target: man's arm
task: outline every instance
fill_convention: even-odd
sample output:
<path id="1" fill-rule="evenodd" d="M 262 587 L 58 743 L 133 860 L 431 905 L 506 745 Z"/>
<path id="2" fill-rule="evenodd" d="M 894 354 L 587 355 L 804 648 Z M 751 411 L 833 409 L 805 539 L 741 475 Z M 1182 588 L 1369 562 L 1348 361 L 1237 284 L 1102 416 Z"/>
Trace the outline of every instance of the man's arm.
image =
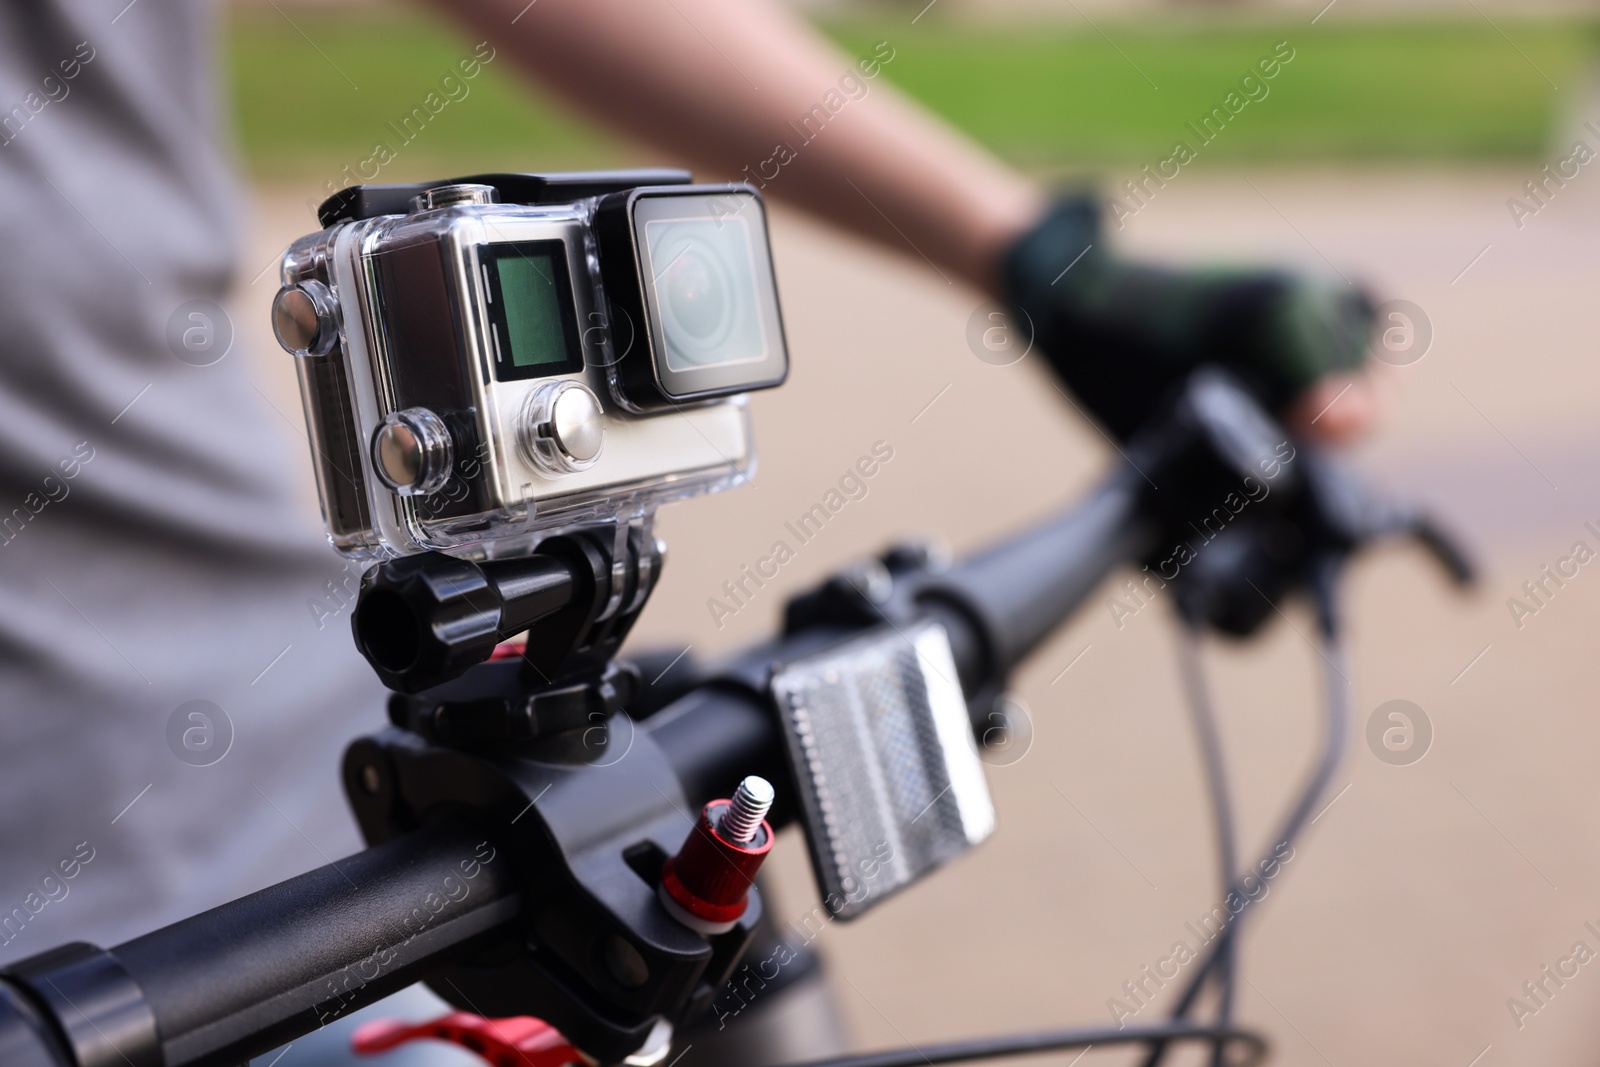
<path id="1" fill-rule="evenodd" d="M 434 0 L 435 7 L 508 54 L 525 73 L 598 121 L 689 162 L 703 179 L 750 180 L 764 191 L 852 232 L 932 264 L 942 275 L 1004 300 L 1000 264 L 1014 242 L 1043 218 L 1048 202 L 1038 187 L 897 91 L 881 74 L 882 57 L 872 56 L 881 73 L 866 79 L 857 59 L 843 54 L 787 9 L 768 0 Z M 1344 441 L 1365 431 L 1377 415 L 1370 375 L 1340 372 L 1323 375 L 1280 412 L 1292 427 L 1314 438 Z"/>
<path id="2" fill-rule="evenodd" d="M 1041 216 L 1046 201 L 1037 187 L 899 93 L 881 74 L 867 79 L 858 65 L 863 59 L 879 70 L 882 56 L 850 57 L 833 48 L 787 9 L 759 0 L 480 0 L 433 0 L 437 7 L 513 58 L 526 73 L 593 118 L 691 163 L 706 180 L 747 180 L 825 220 L 913 256 L 920 254 L 946 275 L 997 296 L 999 260 L 1012 241 Z M 892 57 L 893 41 L 881 53 Z"/>

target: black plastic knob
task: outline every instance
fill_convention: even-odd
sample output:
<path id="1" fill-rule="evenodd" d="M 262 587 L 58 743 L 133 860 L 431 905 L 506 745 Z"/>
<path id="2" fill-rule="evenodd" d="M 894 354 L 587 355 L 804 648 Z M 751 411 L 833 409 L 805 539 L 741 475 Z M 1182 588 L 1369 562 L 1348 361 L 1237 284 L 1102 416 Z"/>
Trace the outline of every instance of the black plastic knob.
<path id="1" fill-rule="evenodd" d="M 410 694 L 447 681 L 488 658 L 499 642 L 527 628 L 534 621 L 569 604 L 574 585 L 569 564 L 553 556 L 537 555 L 520 559 L 480 563 L 429 553 L 385 562 L 367 571 L 352 621 L 356 645 L 387 687 Z"/>

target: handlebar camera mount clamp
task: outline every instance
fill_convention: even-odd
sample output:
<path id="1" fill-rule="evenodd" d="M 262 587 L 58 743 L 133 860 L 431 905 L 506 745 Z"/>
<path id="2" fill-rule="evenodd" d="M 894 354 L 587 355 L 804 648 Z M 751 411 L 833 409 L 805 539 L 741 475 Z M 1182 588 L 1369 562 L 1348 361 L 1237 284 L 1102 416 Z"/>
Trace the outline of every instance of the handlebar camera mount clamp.
<path id="1" fill-rule="evenodd" d="M 439 820 L 464 821 L 484 836 L 492 862 L 511 864 L 524 897 L 519 923 L 491 951 L 442 969 L 427 984 L 459 1009 L 491 1017 L 537 1015 L 598 1063 L 652 1064 L 666 1054 L 674 1022 L 701 1014 L 737 966 L 762 915 L 759 894 L 750 887 L 743 912 L 709 932 L 678 922 L 658 900 L 663 867 L 695 831 L 696 817 L 666 756 L 626 712 L 642 687 L 636 668 L 613 658 L 658 580 L 665 550 L 644 519 L 549 537 L 524 557 L 475 561 L 431 553 L 384 561 L 365 574 L 352 622 L 358 648 L 390 689 L 390 728 L 352 744 L 343 763 L 346 791 L 366 841 L 372 846 Z M 526 631 L 526 644 L 504 643 Z"/>

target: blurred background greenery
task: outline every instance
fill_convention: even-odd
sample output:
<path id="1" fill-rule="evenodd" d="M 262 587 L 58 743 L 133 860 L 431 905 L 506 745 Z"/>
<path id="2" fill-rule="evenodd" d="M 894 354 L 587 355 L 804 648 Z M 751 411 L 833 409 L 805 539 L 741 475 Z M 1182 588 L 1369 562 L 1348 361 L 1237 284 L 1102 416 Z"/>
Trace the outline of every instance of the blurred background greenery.
<path id="1" fill-rule="evenodd" d="M 1466 17 L 1382 19 L 1256 17 L 1247 19 L 1068 18 L 1033 24 L 942 18 L 937 7 L 913 25 L 909 9 L 875 7 L 849 19 L 824 14 L 821 26 L 849 53 L 865 56 L 882 40 L 896 49 L 883 74 L 1011 161 L 1039 170 L 1158 161 L 1214 105 L 1280 40 L 1290 40 L 1297 57 L 1270 85 L 1270 97 L 1246 110 L 1205 152 L 1205 158 L 1259 161 L 1502 161 L 1538 158 L 1549 146 L 1573 92 L 1586 85 L 1600 35 L 1600 22 L 1574 17 L 1532 19 L 1499 12 L 1493 24 L 1467 10 Z M 255 176 L 333 179 L 341 168 L 368 158 L 378 140 L 400 143 L 391 129 L 471 47 L 433 17 L 403 6 L 240 4 L 232 11 L 227 49 L 243 155 Z M 636 153 L 573 119 L 524 84 L 504 61 L 489 64 L 471 84 L 470 102 L 448 105 L 384 172 L 387 180 L 462 166 L 539 168 L 627 163 Z"/>

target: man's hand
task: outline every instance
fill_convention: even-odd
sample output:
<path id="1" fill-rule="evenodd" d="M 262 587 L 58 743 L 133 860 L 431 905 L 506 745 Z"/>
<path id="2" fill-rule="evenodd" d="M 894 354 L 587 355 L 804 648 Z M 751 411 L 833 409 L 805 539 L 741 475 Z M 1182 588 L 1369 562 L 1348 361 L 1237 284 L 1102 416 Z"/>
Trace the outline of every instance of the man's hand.
<path id="1" fill-rule="evenodd" d="M 1353 442 L 1371 430 L 1379 416 L 1379 396 L 1369 373 L 1359 371 L 1352 373 L 1331 374 L 1320 379 L 1280 413 L 1289 430 L 1303 437 L 1335 445 Z"/>
<path id="2" fill-rule="evenodd" d="M 1326 441 L 1349 440 L 1371 424 L 1376 403 L 1362 368 L 1370 342 L 1374 308 L 1364 292 L 1343 283 L 1319 281 L 1279 270 L 1200 269 L 1184 271 L 1135 265 L 1120 260 L 1105 246 L 1096 203 L 1085 197 L 1063 200 L 1013 246 L 1004 263 L 1004 288 L 1015 312 L 1033 328 L 1035 343 L 1071 390 L 1112 434 L 1124 440 L 1137 431 L 1192 369 L 1208 364 L 1220 365 L 1238 374 L 1263 402 L 1297 432 Z"/>

